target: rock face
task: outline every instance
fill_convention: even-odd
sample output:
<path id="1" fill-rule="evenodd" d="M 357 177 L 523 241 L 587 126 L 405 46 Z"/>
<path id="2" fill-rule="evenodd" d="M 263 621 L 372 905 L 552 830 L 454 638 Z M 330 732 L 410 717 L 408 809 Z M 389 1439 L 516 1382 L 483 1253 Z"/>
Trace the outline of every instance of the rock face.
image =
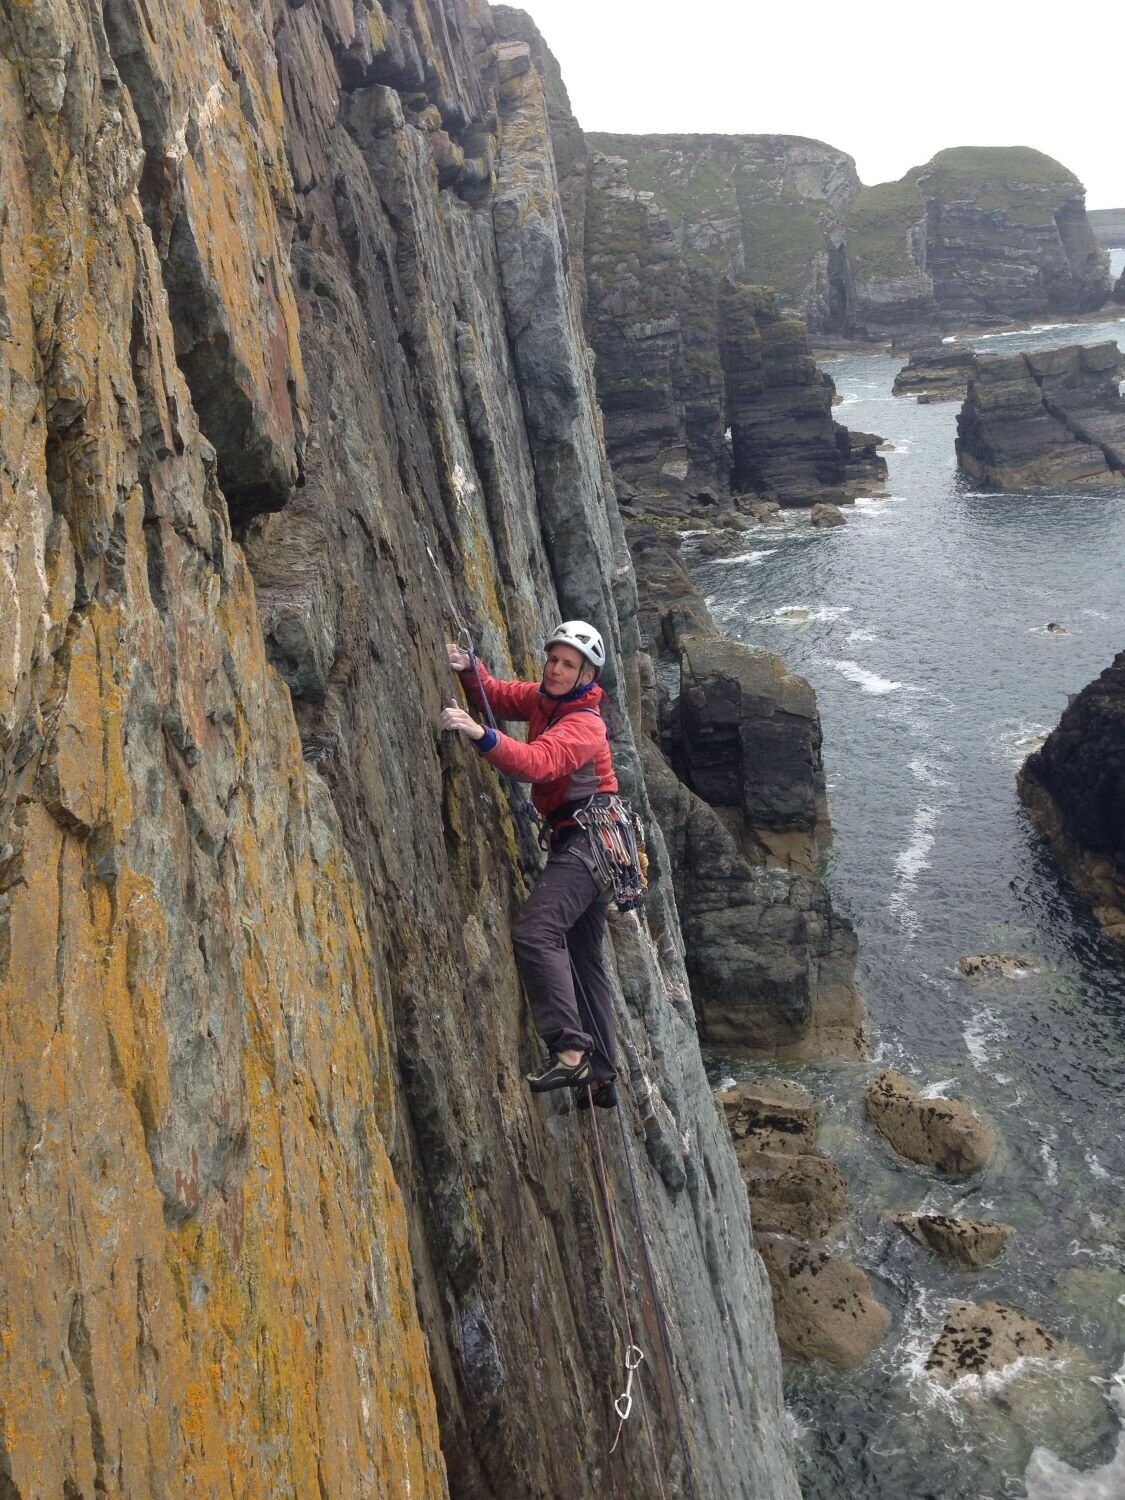
<path id="1" fill-rule="evenodd" d="M 806 326 L 798 319 L 779 315 L 775 296 L 769 290 L 723 281 L 718 298 L 722 356 L 733 457 L 732 480 L 735 489 L 778 501 L 782 505 L 808 505 L 820 498 L 840 500 L 845 495 L 852 445 L 847 429 L 833 421 L 831 414 L 835 386 L 812 359 Z M 886 463 L 877 458 L 873 479 L 886 478 Z M 866 445 L 857 442 L 857 456 Z"/>
<path id="2" fill-rule="evenodd" d="M 892 393 L 897 396 L 914 396 L 921 405 L 953 400 L 964 401 L 975 367 L 975 355 L 973 349 L 961 344 L 945 345 L 936 339 L 928 345 L 912 350 L 908 363 L 896 375 Z"/>
<path id="3" fill-rule="evenodd" d="M 1125 360 L 1115 342 L 1091 346 L 1075 346 L 1012 356 L 978 356 L 965 402 L 958 416 L 957 457 L 962 470 L 978 481 L 1008 490 L 1050 485 L 1125 484 L 1125 399 L 1118 394 Z"/>
<path id="4" fill-rule="evenodd" d="M 981 1375 L 1000 1370 L 1021 1358 L 1060 1358 L 1062 1353 L 1058 1340 L 1038 1323 L 1020 1311 L 996 1302 L 987 1302 L 980 1304 L 958 1303 L 951 1309 L 942 1332 L 926 1361 L 926 1372 L 941 1385 L 949 1386 L 967 1375 Z"/>
<path id="5" fill-rule="evenodd" d="M 556 612 L 594 616 L 611 642 L 619 772 L 640 807 L 649 808 L 629 719 L 642 704 L 634 583 L 605 458 L 581 319 L 581 147 L 558 78 L 524 18 L 463 1 L 146 7 L 124 0 L 91 9 L 35 0 L 0 12 L 0 974 L 3 1172 L 0 1491 L 14 1495 L 293 1494 L 416 1496 L 521 1494 L 633 1496 L 651 1488 L 651 1453 L 628 1435 L 609 1458 L 625 1332 L 584 1124 L 564 1101 L 533 1105 L 519 1077 L 537 1054 L 511 960 L 510 923 L 537 861 L 499 780 L 432 727 L 450 687 L 441 644 L 465 619 L 495 669 L 529 671 Z M 615 923 L 626 1125 L 701 1493 L 796 1497 L 768 1300 L 735 1156 L 711 1102 L 697 1047 L 667 853 L 654 832 L 651 924 Z M 668 1488 L 685 1487 L 671 1390 L 651 1346 L 643 1377 Z M 651 1327 L 652 1303 L 638 1291 L 633 1326 Z M 615 1191 L 626 1168 L 615 1140 L 607 1162 Z M 618 1227 L 630 1263 L 641 1249 L 627 1218 Z"/>
<path id="6" fill-rule="evenodd" d="M 778 657 L 715 636 L 681 637 L 681 690 L 667 747 L 679 778 L 655 745 L 645 748 L 646 781 L 667 843 L 684 936 L 686 961 L 702 1029 L 709 1038 L 790 1055 L 864 1055 L 863 1006 L 855 986 L 856 939 L 851 925 L 834 911 L 826 887 L 813 871 L 829 832 L 815 695 L 805 681 L 786 672 Z"/>
<path id="7" fill-rule="evenodd" d="M 716 636 L 696 636 L 681 641 L 679 713 L 680 748 L 687 785 L 722 814 L 743 853 L 756 862 L 797 869 L 810 875 L 830 834 L 821 747 L 822 735 L 815 694 L 806 680 L 788 672 L 775 654 Z"/>
<path id="8" fill-rule="evenodd" d="M 1034 821 L 1061 866 L 1093 908 L 1094 914 L 1110 939 L 1125 946 L 1125 783 L 1121 768 L 1125 744 L 1125 655 L 1122 651 L 1098 679 L 1077 694 L 1041 748 L 1029 757 L 1019 772 L 1019 791 Z"/>
<path id="9" fill-rule="evenodd" d="M 1002 1252 L 1013 1231 L 1010 1226 L 987 1221 L 978 1221 L 928 1214 L 924 1215 L 894 1215 L 893 1222 L 917 1243 L 958 1264 L 973 1269 L 979 1268 L 996 1259 Z"/>
<path id="10" fill-rule="evenodd" d="M 823 143 L 795 137 L 652 136 L 592 135 L 593 148 L 625 161 L 630 189 L 648 195 L 653 209 L 664 214 L 689 257 L 741 282 L 774 287 L 783 310 L 803 318 L 814 332 L 881 338 L 893 333 L 966 323 L 987 324 L 1094 310 L 1110 293 L 1107 259 L 1086 218 L 1083 187 L 1066 167 L 1029 148 L 957 148 L 942 152 L 898 182 L 863 187 L 850 157 Z"/>
<path id="11" fill-rule="evenodd" d="M 867 1116 L 898 1153 L 916 1164 L 932 1168 L 948 1176 L 959 1177 L 979 1170 L 988 1163 L 995 1149 L 995 1141 L 991 1131 L 969 1106 L 958 1100 L 920 1096 L 907 1079 L 893 1070 L 884 1070 L 869 1083 L 866 1098 Z"/>

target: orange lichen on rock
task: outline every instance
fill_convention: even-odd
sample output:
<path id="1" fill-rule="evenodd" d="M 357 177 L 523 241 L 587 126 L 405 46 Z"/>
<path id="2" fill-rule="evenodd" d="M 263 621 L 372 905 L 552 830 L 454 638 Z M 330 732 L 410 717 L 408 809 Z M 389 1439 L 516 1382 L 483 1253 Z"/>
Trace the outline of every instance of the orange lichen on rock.
<path id="1" fill-rule="evenodd" d="M 384 1143 L 394 1128 L 388 1049 L 359 890 L 327 792 L 304 764 L 288 695 L 266 663 L 250 575 L 236 546 L 176 352 L 159 257 L 137 199 L 143 151 L 132 105 L 99 92 L 113 68 L 81 21 L 38 0 L 23 19 L 60 38 L 61 95 L 20 18 L 7 22 L 0 64 L 0 320 L 0 897 L 0 1488 L 22 1495 L 445 1495 L 446 1482 L 400 1196 Z M 292 455 L 289 381 L 300 387 L 295 320 L 276 215 L 287 191 L 278 101 L 257 16 L 229 6 L 188 17 L 156 8 L 151 45 L 174 93 L 187 88 L 205 170 L 182 166 L 189 208 L 200 220 L 253 398 L 277 407 L 260 428 Z M 206 22 L 242 60 L 245 89 L 195 98 L 201 62 L 186 53 Z"/>

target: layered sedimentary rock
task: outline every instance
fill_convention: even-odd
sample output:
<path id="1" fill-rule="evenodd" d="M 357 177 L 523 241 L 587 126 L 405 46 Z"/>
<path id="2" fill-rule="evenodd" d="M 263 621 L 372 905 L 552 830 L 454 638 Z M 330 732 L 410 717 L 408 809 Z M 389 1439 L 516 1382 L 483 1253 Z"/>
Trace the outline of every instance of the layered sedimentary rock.
<path id="1" fill-rule="evenodd" d="M 1117 344 L 1109 341 L 1098 345 L 1068 347 L 1013 356 L 977 356 L 965 402 L 958 416 L 956 447 L 959 467 L 975 479 L 1006 490 L 1048 485 L 1125 484 L 1125 401 L 1118 392 L 1125 360 Z"/>
<path id="2" fill-rule="evenodd" d="M 849 205 L 844 231 L 850 294 L 847 329 L 877 338 L 901 329 L 927 326 L 937 321 L 938 311 L 933 278 L 927 266 L 929 223 L 927 204 L 913 173 L 899 181 L 862 188 Z"/>
<path id="3" fill-rule="evenodd" d="M 979 320 L 1033 319 L 1051 313 L 1073 314 L 1091 311 L 1102 305 L 1109 290 L 1108 259 L 1095 238 L 1086 215 L 1084 189 L 1077 178 L 1053 159 L 1028 148 L 964 148 L 942 151 L 914 174 L 927 208 L 927 270 L 933 280 L 935 301 L 944 315 Z"/>
<path id="4" fill-rule="evenodd" d="M 592 615 L 610 637 L 621 778 L 647 807 L 629 721 L 642 684 L 633 581 L 600 438 L 566 204 L 582 170 L 557 83 L 522 19 L 462 2 L 140 7 L 124 0 L 91 11 L 35 0 L 0 17 L 0 474 L 0 755 L 0 976 L 4 1021 L 0 1488 L 13 1496 L 176 1493 L 402 1495 L 462 1494 L 646 1494 L 653 1460 L 637 1428 L 609 1455 L 626 1334 L 585 1126 L 563 1101 L 532 1105 L 520 1074 L 538 1055 L 512 965 L 509 923 L 537 863 L 507 786 L 432 728 L 450 688 L 441 642 L 466 622 L 495 670 L 529 670 L 555 613 Z M 630 1280 L 658 1458 L 669 1494 L 685 1486 L 675 1410 L 680 1408 L 700 1494 L 795 1497 L 764 1274 L 753 1252 L 744 1188 L 700 1065 L 666 851 L 654 833 L 651 921 L 615 923 L 626 1119 L 657 1286 L 668 1316 L 673 1387 L 652 1346 L 652 1298 Z M 636 1228 L 617 1224 L 627 1262 L 641 1264 Z M 607 1159 L 615 1190 L 625 1166 L 616 1142 Z"/>
<path id="5" fill-rule="evenodd" d="M 1107 259 L 1089 226 L 1081 183 L 1062 165 L 1029 148 L 957 148 L 942 152 L 898 182 L 861 186 L 851 158 L 821 142 L 781 136 L 594 136 L 590 144 L 627 162 L 628 183 L 666 214 L 690 261 L 714 275 L 775 287 L 784 310 L 804 318 L 815 332 L 874 337 L 960 322 L 988 323 L 1088 311 L 1102 305 L 1110 290 Z"/>
<path id="6" fill-rule="evenodd" d="M 723 281 L 718 300 L 723 368 L 726 379 L 728 420 L 731 433 L 734 487 L 790 505 L 810 505 L 815 499 L 843 499 L 850 446 L 845 429 L 834 422 L 831 415 L 835 387 L 811 356 L 806 326 L 798 319 L 780 315 L 773 292 L 762 288 Z"/>
<path id="7" fill-rule="evenodd" d="M 1019 774 L 1019 792 L 1060 865 L 1092 907 L 1098 921 L 1111 939 L 1125 945 L 1125 779 L 1121 768 L 1125 745 L 1125 655 L 1122 651 L 1098 679 L 1077 694 L 1044 745 L 1025 762 Z"/>
<path id="8" fill-rule="evenodd" d="M 814 870 L 829 833 L 820 750 L 820 727 L 813 690 L 772 655 L 714 636 L 681 638 L 681 686 L 667 747 L 678 778 L 654 745 L 646 750 L 647 782 L 668 847 L 685 942 L 685 957 L 701 1026 L 708 1039 L 794 1056 L 863 1056 L 863 1007 L 855 985 L 856 938 L 851 925 L 834 909 L 827 889 Z"/>
<path id="9" fill-rule="evenodd" d="M 975 352 L 967 346 L 960 344 L 946 345 L 936 338 L 921 347 L 912 348 L 908 362 L 896 375 L 892 392 L 896 396 L 914 396 L 921 405 L 953 400 L 964 401 L 975 366 Z"/>

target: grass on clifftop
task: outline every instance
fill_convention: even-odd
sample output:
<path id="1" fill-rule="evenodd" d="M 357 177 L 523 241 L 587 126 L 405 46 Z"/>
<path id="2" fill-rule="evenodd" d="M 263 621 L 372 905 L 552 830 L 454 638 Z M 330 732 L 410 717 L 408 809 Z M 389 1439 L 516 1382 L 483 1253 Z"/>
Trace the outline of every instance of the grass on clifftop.
<path id="1" fill-rule="evenodd" d="M 751 281 L 774 288 L 783 298 L 800 299 L 812 281 L 812 260 L 826 249 L 825 231 L 816 209 L 826 207 L 787 193 L 778 194 L 773 184 L 752 168 L 744 167 L 738 175 L 738 200 L 742 221 L 746 277 Z"/>
<path id="2" fill-rule="evenodd" d="M 908 241 L 909 230 L 923 221 L 925 212 L 923 199 L 916 182 L 911 177 L 898 181 L 863 188 L 851 206 L 847 220 L 847 241 L 849 261 L 856 276 L 868 279 L 886 279 L 913 274 L 917 269 Z"/>
<path id="3" fill-rule="evenodd" d="M 709 157 L 694 161 L 686 160 L 672 149 L 648 148 L 629 136 L 598 136 L 598 148 L 606 154 L 623 157 L 629 164 L 628 179 L 631 187 L 639 191 L 652 192 L 677 227 L 682 222 L 698 224 L 717 218 L 732 218 L 737 214 L 732 171 L 729 163 Z"/>
<path id="4" fill-rule="evenodd" d="M 1059 162 L 1032 148 L 1014 147 L 957 147 L 938 152 L 931 162 L 909 174 L 919 179 L 928 195 L 943 199 L 972 198 L 981 208 L 1006 210 L 1013 221 L 1032 228 L 1053 222 L 1053 209 L 1066 200 L 1083 195 L 1084 189 L 1079 179 Z"/>

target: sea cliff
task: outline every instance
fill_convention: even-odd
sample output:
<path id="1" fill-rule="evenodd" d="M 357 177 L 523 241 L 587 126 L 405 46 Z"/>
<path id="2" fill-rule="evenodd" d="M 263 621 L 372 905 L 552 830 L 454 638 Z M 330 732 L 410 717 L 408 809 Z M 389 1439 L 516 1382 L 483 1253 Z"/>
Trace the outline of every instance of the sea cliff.
<path id="1" fill-rule="evenodd" d="M 585 149 L 549 55 L 524 17 L 467 0 L 143 5 L 35 0 L 0 11 L 0 771 L 0 989 L 2 993 L 0 1487 L 10 1497 L 181 1494 L 634 1496 L 664 1489 L 718 1497 L 796 1497 L 770 1301 L 733 1152 L 703 1075 L 668 853 L 651 818 L 653 887 L 646 918 L 614 921 L 626 1130 L 605 1142 L 615 1228 L 627 1269 L 623 1308 L 587 1115 L 529 1099 L 520 1074 L 538 1055 L 511 961 L 510 923 L 538 863 L 509 787 L 433 726 L 450 689 L 442 642 L 466 626 L 495 671 L 533 673 L 543 632 L 557 614 L 593 616 L 610 639 L 617 768 L 641 812 L 651 811 L 638 748 L 647 664 L 583 327 Z M 635 1415 L 611 1454 L 629 1330 L 641 1344 L 651 1445 Z M 668 1364 L 661 1361 L 657 1300 L 668 1320 Z"/>
<path id="2" fill-rule="evenodd" d="M 896 182 L 864 187 L 849 156 L 826 143 L 793 136 L 629 135 L 591 133 L 592 147 L 625 163 L 624 181 L 668 218 L 669 230 L 691 264 L 775 289 L 783 309 L 804 319 L 815 333 L 865 338 L 1093 311 L 1105 302 L 1111 289 L 1107 258 L 1086 217 L 1084 187 L 1065 166 L 1030 148 L 959 147 L 943 151 Z"/>

